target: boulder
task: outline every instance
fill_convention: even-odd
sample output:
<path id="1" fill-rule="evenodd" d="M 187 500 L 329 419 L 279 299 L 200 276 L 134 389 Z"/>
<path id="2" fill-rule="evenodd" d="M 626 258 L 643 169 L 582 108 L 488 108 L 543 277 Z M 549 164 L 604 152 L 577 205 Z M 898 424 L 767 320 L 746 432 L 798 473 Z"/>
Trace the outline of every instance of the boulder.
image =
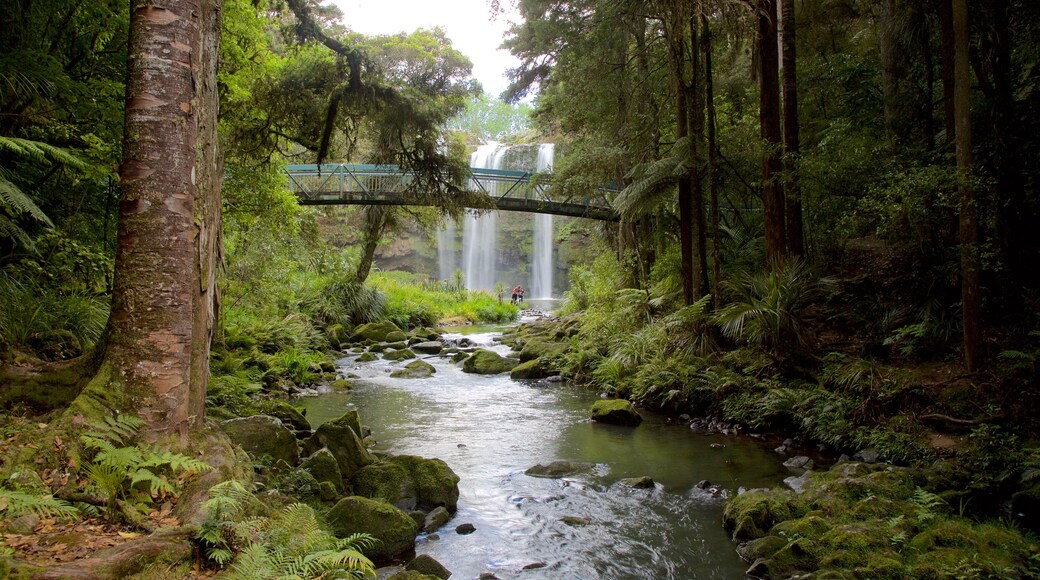
<path id="1" fill-rule="evenodd" d="M 314 435 L 320 444 L 328 449 L 335 458 L 338 464 L 344 480 L 349 480 L 362 467 L 375 463 L 375 459 L 364 446 L 360 437 L 361 428 L 358 414 L 356 410 L 351 410 L 335 420 L 324 423 L 316 430 Z"/>
<path id="2" fill-rule="evenodd" d="M 309 471 L 314 478 L 319 482 L 330 482 L 338 492 L 342 493 L 344 490 L 344 482 L 337 460 L 327 448 L 322 448 L 305 459 L 301 464 L 301 468 Z"/>
<path id="3" fill-rule="evenodd" d="M 342 348 L 350 342 L 350 337 L 349 333 L 342 324 L 331 324 L 326 330 L 326 336 L 331 347 L 338 350 Z"/>
<path id="4" fill-rule="evenodd" d="M 355 494 L 371 499 L 386 502 L 406 511 L 415 509 L 417 502 L 416 492 L 405 467 L 387 461 L 366 466 L 356 472 L 350 484 Z"/>
<path id="5" fill-rule="evenodd" d="M 482 349 L 478 349 L 463 361 L 463 372 L 479 374 L 485 375 L 498 374 L 511 371 L 518 363 L 517 359 L 505 358 L 494 352 Z"/>
<path id="6" fill-rule="evenodd" d="M 376 563 L 387 562 L 414 550 L 414 541 L 418 531 L 418 527 L 414 520 L 403 511 L 387 503 L 356 496 L 342 498 L 327 514 L 326 519 L 333 534 L 342 539 L 356 533 L 368 533 L 378 540 L 374 547 L 365 552 Z"/>
<path id="7" fill-rule="evenodd" d="M 257 415 L 253 416 L 231 419 L 221 423 L 222 428 L 231 440 L 251 455 L 259 457 L 266 455 L 275 461 L 281 460 L 291 465 L 296 465 L 299 460 L 299 448 L 295 434 L 282 424 L 281 420 L 268 415 Z"/>
<path id="8" fill-rule="evenodd" d="M 386 334 L 383 340 L 389 343 L 403 343 L 407 341 L 408 337 L 403 331 L 397 330 L 399 331 L 392 331 Z"/>
<path id="9" fill-rule="evenodd" d="M 394 323 L 387 321 L 364 324 L 356 328 L 351 341 L 360 342 L 370 340 L 378 342 L 383 342 L 387 340 L 387 335 L 393 332 L 400 332 L 401 330 Z"/>
<path id="10" fill-rule="evenodd" d="M 555 461 L 547 465 L 539 464 L 526 470 L 524 474 L 534 477 L 555 479 L 574 475 L 588 471 L 595 467 L 594 463 L 563 461 Z"/>
<path id="11" fill-rule="evenodd" d="M 373 361 L 378 360 L 378 357 L 374 354 L 370 352 L 364 352 L 357 357 L 354 361 L 360 363 Z"/>
<path id="12" fill-rule="evenodd" d="M 623 399 L 610 399 L 596 401 L 590 409 L 590 416 L 592 420 L 599 422 L 618 425 L 631 426 L 637 426 L 642 422 L 642 418 L 630 401 Z"/>
<path id="13" fill-rule="evenodd" d="M 420 342 L 412 345 L 411 347 L 413 351 L 425 354 L 431 354 L 435 355 L 440 353 L 444 348 L 442 343 L 438 341 L 430 341 L 426 342 Z"/>
<path id="14" fill-rule="evenodd" d="M 546 378 L 560 374 L 559 372 L 549 367 L 544 359 L 541 358 L 521 363 L 512 369 L 510 373 L 510 377 L 515 380 L 534 380 Z"/>
<path id="15" fill-rule="evenodd" d="M 455 528 L 456 533 L 462 535 L 466 535 L 474 533 L 476 529 L 474 525 L 470 523 L 465 523 L 460 525 Z"/>
<path id="16" fill-rule="evenodd" d="M 301 412 L 286 401 L 282 400 L 274 400 L 265 404 L 265 414 L 275 417 L 292 430 L 309 434 L 311 430 L 311 426 L 306 418 Z"/>
<path id="17" fill-rule="evenodd" d="M 558 520 L 569 526 L 575 527 L 579 527 L 586 526 L 592 524 L 590 519 L 578 516 L 564 516 Z"/>
<path id="18" fill-rule="evenodd" d="M 431 365 L 423 361 L 416 360 L 406 365 L 403 369 L 399 369 L 391 372 L 390 376 L 394 378 L 405 378 L 410 379 L 427 378 L 433 375 L 437 370 Z"/>
<path id="19" fill-rule="evenodd" d="M 391 351 L 384 354 L 383 358 L 388 361 L 399 361 L 416 358 L 415 352 L 407 348 L 403 348 L 403 349 Z"/>
<path id="20" fill-rule="evenodd" d="M 406 570 L 411 571 L 415 571 L 428 576 L 434 576 L 442 580 L 446 580 L 453 574 L 440 563 L 429 555 L 424 554 L 416 557 L 405 566 Z"/>
<path id="21" fill-rule="evenodd" d="M 352 485 L 357 494 L 369 498 L 385 501 L 405 510 L 419 509 L 427 512 L 441 506 L 450 512 L 456 511 L 459 492 L 458 485 L 459 478 L 444 461 L 437 459 L 430 459 L 409 455 L 387 457 L 386 461 L 364 467 L 353 476 Z"/>
<path id="22" fill-rule="evenodd" d="M 621 480 L 621 483 L 629 487 L 640 489 L 652 489 L 656 486 L 654 480 L 648 476 L 644 476 L 636 478 L 625 478 Z"/>
<path id="23" fill-rule="evenodd" d="M 426 515 L 423 526 L 423 530 L 427 532 L 433 532 L 445 525 L 451 519 L 451 515 L 445 507 L 437 507 Z"/>
<path id="24" fill-rule="evenodd" d="M 521 362 L 526 362 L 541 358 L 562 354 L 567 349 L 567 345 L 558 343 L 535 339 L 532 339 L 526 343 L 520 352 L 519 357 Z"/>
<path id="25" fill-rule="evenodd" d="M 440 333 L 432 329 L 425 327 L 421 327 L 412 331 L 411 336 L 422 340 L 423 341 L 438 341 L 440 338 Z"/>
<path id="26" fill-rule="evenodd" d="M 412 570 L 406 570 L 404 571 L 398 572 L 386 579 L 389 580 L 438 580 L 438 577 L 424 574 L 420 572 Z"/>
<path id="27" fill-rule="evenodd" d="M 329 385 L 330 389 L 339 391 L 346 390 L 350 390 L 353 386 L 350 380 L 343 378 L 332 381 Z"/>

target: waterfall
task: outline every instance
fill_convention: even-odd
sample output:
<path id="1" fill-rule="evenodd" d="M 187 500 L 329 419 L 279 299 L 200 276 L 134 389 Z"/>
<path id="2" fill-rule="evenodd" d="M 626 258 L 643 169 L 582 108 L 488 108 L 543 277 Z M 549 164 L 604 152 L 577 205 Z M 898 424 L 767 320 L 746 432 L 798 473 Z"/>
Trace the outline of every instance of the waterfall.
<path id="1" fill-rule="evenodd" d="M 464 224 L 463 239 L 463 265 L 466 287 L 471 290 L 476 289 L 493 290 L 497 281 L 497 264 L 496 245 L 498 230 L 496 212 L 489 212 L 478 216 L 474 213 L 467 213 Z M 509 147 L 497 142 L 490 142 L 481 146 L 471 156 L 470 165 L 474 168 L 500 169 L 505 153 Z M 493 188 L 490 192 L 494 196 L 498 192 Z"/>
<path id="2" fill-rule="evenodd" d="M 535 214 L 534 218 L 533 241 L 533 252 L 531 297 L 538 299 L 548 299 L 552 297 L 554 264 L 553 257 L 553 216 L 549 214 Z M 546 143 L 539 146 L 536 161 L 536 171 L 540 173 L 552 171 L 554 156 L 554 144 Z"/>
<path id="3" fill-rule="evenodd" d="M 439 274 L 440 280 L 445 281 L 451 281 L 457 268 L 455 247 L 456 233 L 456 225 L 454 220 L 448 219 L 438 228 L 436 237 L 438 258 Z"/>

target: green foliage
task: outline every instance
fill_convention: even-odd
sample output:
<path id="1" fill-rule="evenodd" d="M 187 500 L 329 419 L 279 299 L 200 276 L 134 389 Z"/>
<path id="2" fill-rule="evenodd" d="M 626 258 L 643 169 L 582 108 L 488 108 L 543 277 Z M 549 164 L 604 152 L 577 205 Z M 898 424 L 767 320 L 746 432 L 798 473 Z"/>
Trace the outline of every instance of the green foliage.
<path id="1" fill-rule="evenodd" d="M 131 414 L 105 418 L 101 421 L 90 424 L 90 430 L 80 436 L 80 441 L 91 456 L 82 468 L 92 487 L 103 493 L 108 500 L 109 518 L 116 516 L 113 510 L 118 500 L 148 503 L 155 499 L 176 495 L 179 483 L 195 474 L 210 470 L 211 466 L 204 461 L 144 444 L 131 445 L 131 440 L 144 422 Z"/>
<path id="2" fill-rule="evenodd" d="M 473 96 L 466 101 L 466 107 L 448 122 L 447 128 L 472 135 L 482 142 L 491 140 L 500 141 L 517 142 L 521 136 L 528 132 L 530 128 L 531 105 L 524 103 L 511 104 L 484 94 Z"/>
<path id="3" fill-rule="evenodd" d="M 67 332 L 79 342 L 80 349 L 72 349 L 72 352 L 90 347 L 98 342 L 107 324 L 109 305 L 107 298 L 93 296 L 82 292 L 66 293 L 41 284 L 31 278 L 24 280 L 0 271 L 0 335 L 10 345 L 31 349 L 35 339 L 59 336 L 61 332 Z"/>
<path id="4" fill-rule="evenodd" d="M 515 305 L 500 301 L 485 291 L 467 291 L 453 285 L 435 284 L 419 280 L 416 276 L 401 272 L 377 272 L 370 277 L 371 285 L 386 296 L 386 318 L 400 327 L 434 326 L 443 320 L 454 320 L 491 323 L 514 321 L 519 310 Z"/>
<path id="5" fill-rule="evenodd" d="M 57 499 L 49 495 L 37 495 L 0 488 L 0 520 L 16 518 L 28 514 L 34 514 L 40 517 L 53 517 L 70 520 L 78 519 L 81 515 L 79 510 L 71 504 L 65 501 Z"/>
<path id="6" fill-rule="evenodd" d="M 230 566 L 230 577 L 242 579 L 280 577 L 307 578 L 362 578 L 375 577 L 374 565 L 361 552 L 374 546 L 374 539 L 364 534 L 356 534 L 344 539 L 338 539 L 322 529 L 312 508 L 303 504 L 291 504 L 273 513 L 267 513 L 265 506 L 238 481 L 228 481 L 213 487 L 204 508 L 208 515 L 195 536 L 205 545 L 207 557 L 222 567 Z"/>

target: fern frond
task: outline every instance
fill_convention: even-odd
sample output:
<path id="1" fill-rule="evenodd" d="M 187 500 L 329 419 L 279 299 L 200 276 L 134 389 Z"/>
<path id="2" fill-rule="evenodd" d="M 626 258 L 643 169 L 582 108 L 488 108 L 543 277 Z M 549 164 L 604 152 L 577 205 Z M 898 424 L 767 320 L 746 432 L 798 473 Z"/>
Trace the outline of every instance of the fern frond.
<path id="1" fill-rule="evenodd" d="M 45 213 L 24 193 L 13 183 L 4 178 L 0 177 L 0 206 L 6 206 L 15 214 L 19 214 L 23 213 L 28 214 L 38 221 L 48 226 L 53 227 L 53 223 Z"/>
<path id="2" fill-rule="evenodd" d="M 67 502 L 55 498 L 49 495 L 36 495 L 4 489 L 0 489 L 0 519 L 14 518 L 31 513 L 41 517 L 57 517 L 68 520 L 80 519 L 80 512 L 72 505 Z"/>

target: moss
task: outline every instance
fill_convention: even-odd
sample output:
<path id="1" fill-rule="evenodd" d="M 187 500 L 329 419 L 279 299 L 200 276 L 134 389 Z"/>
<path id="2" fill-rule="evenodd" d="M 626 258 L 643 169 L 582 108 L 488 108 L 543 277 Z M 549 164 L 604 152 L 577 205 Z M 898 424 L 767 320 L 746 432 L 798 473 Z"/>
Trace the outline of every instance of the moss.
<path id="1" fill-rule="evenodd" d="M 256 415 L 254 416 L 232 419 L 222 422 L 221 426 L 231 440 L 250 454 L 257 457 L 270 456 L 273 461 L 285 461 L 288 465 L 293 466 L 299 462 L 299 447 L 294 433 L 284 426 L 280 420 L 274 417 L 266 415 Z"/>
<path id="2" fill-rule="evenodd" d="M 422 574 L 421 572 L 413 570 L 406 570 L 397 573 L 389 577 L 387 580 L 441 580 L 439 577 L 430 575 Z"/>
<path id="3" fill-rule="evenodd" d="M 732 498 L 726 505 L 723 516 L 724 525 L 735 541 L 745 541 L 761 537 L 768 533 L 776 523 L 804 515 L 807 510 L 805 505 L 789 491 L 778 489 L 776 490 L 752 490 Z"/>
<path id="4" fill-rule="evenodd" d="M 786 546 L 789 540 L 776 535 L 768 535 L 749 541 L 740 545 L 737 550 L 739 554 L 744 560 L 752 562 L 761 559 L 768 559 L 775 553 Z"/>
<path id="5" fill-rule="evenodd" d="M 301 468 L 309 471 L 318 482 L 327 482 L 333 485 L 336 491 L 343 492 L 345 488 L 343 478 L 337 460 L 327 448 L 322 448 L 305 459 L 301 464 Z"/>
<path id="6" fill-rule="evenodd" d="M 769 559 L 769 569 L 771 577 L 787 577 L 792 575 L 796 572 L 810 572 L 817 569 L 818 556 L 817 555 L 818 549 L 813 541 L 803 538 L 799 538 L 788 543 L 782 548 L 776 551 Z"/>
<path id="7" fill-rule="evenodd" d="M 342 498 L 328 513 L 326 519 L 332 531 L 337 537 L 344 538 L 356 533 L 368 533 L 380 541 L 374 547 L 365 554 L 378 563 L 386 562 L 407 552 L 414 549 L 414 539 L 418 532 L 418 525 L 410 516 L 401 510 L 387 503 L 356 496 Z"/>
<path id="8" fill-rule="evenodd" d="M 410 379 L 427 378 L 436 373 L 436 369 L 428 363 L 416 360 L 406 365 L 403 369 L 399 369 L 391 372 L 390 376 L 394 378 L 405 378 Z"/>
<path id="9" fill-rule="evenodd" d="M 78 396 L 95 372 L 90 356 L 83 356 L 76 359 L 52 363 L 43 363 L 27 367 L 0 365 L 0 407 L 9 409 L 16 403 L 24 405 L 38 412 L 46 412 L 67 406 Z"/>
<path id="10" fill-rule="evenodd" d="M 630 401 L 623 399 L 597 400 L 591 407 L 589 412 L 590 416 L 593 421 L 619 425 L 636 426 L 642 422 L 642 418 Z"/>
<path id="11" fill-rule="evenodd" d="M 393 504 L 402 509 L 412 509 L 414 505 L 414 493 L 411 502 L 401 500 L 409 495 L 410 479 L 407 470 L 398 464 L 387 462 L 364 466 L 354 476 L 351 482 L 352 489 L 356 495 Z"/>
<path id="12" fill-rule="evenodd" d="M 459 494 L 458 483 L 460 479 L 454 472 L 447 463 L 439 459 L 431 459 L 410 455 L 402 455 L 389 458 L 391 462 L 401 466 L 406 470 L 414 483 L 418 507 L 424 510 L 429 510 L 441 506 L 453 513 L 457 508 L 457 503 Z"/>
<path id="13" fill-rule="evenodd" d="M 521 363 L 510 371 L 510 377 L 515 380 L 533 380 L 545 378 L 559 374 L 559 373 L 550 367 L 544 359 L 540 358 Z"/>
<path id="14" fill-rule="evenodd" d="M 514 359 L 502 357 L 494 352 L 482 349 L 477 349 L 468 357 L 463 362 L 463 372 L 487 375 L 504 373 L 512 370 L 519 363 Z"/>
<path id="15" fill-rule="evenodd" d="M 329 387 L 333 390 L 339 390 L 339 391 L 351 389 L 353 385 L 349 380 L 345 379 L 336 379 L 330 383 Z"/>
<path id="16" fill-rule="evenodd" d="M 780 535 L 790 539 L 799 538 L 806 538 L 812 540 L 817 540 L 825 533 L 831 529 L 831 525 L 823 518 L 817 515 L 808 515 L 804 517 L 783 521 L 778 523 L 771 529 L 770 533 Z"/>
<path id="17" fill-rule="evenodd" d="M 399 330 L 387 333 L 383 340 L 389 343 L 403 343 L 407 341 L 408 337 L 404 332 Z"/>
<path id="18" fill-rule="evenodd" d="M 360 438 L 361 428 L 359 417 L 356 410 L 350 410 L 335 420 L 324 423 L 316 430 L 314 436 L 322 446 L 327 447 L 337 461 L 344 480 L 350 479 L 361 468 L 375 462 L 375 458 L 366 450 Z"/>
<path id="19" fill-rule="evenodd" d="M 363 363 L 364 362 L 369 362 L 373 361 L 378 360 L 378 357 L 374 354 L 370 352 L 366 352 L 359 355 L 355 360 L 355 362 Z"/>
<path id="20" fill-rule="evenodd" d="M 260 406 L 261 411 L 265 414 L 275 417 L 288 427 L 294 430 L 307 432 L 311 431 L 311 426 L 300 410 L 297 409 L 286 401 L 279 399 L 272 399 L 263 402 Z"/>
<path id="21" fill-rule="evenodd" d="M 400 332 L 400 328 L 393 323 L 388 321 L 378 322 L 365 324 L 356 328 L 352 340 L 355 342 L 366 341 L 370 340 L 380 342 L 386 341 L 387 335 L 393 332 Z"/>
<path id="22" fill-rule="evenodd" d="M 349 332 L 344 327 L 342 324 L 333 324 L 326 328 L 326 337 L 331 347 L 335 349 L 340 349 L 348 343 L 350 338 Z"/>
<path id="23" fill-rule="evenodd" d="M 398 361 L 417 358 L 415 354 L 411 349 L 404 348 L 399 350 L 395 350 L 384 354 L 383 357 L 385 360 L 397 362 Z"/>
<path id="24" fill-rule="evenodd" d="M 543 340 L 533 339 L 526 343 L 520 352 L 519 357 L 521 362 L 526 362 L 541 358 L 547 358 L 561 355 L 567 350 L 567 345 Z"/>

